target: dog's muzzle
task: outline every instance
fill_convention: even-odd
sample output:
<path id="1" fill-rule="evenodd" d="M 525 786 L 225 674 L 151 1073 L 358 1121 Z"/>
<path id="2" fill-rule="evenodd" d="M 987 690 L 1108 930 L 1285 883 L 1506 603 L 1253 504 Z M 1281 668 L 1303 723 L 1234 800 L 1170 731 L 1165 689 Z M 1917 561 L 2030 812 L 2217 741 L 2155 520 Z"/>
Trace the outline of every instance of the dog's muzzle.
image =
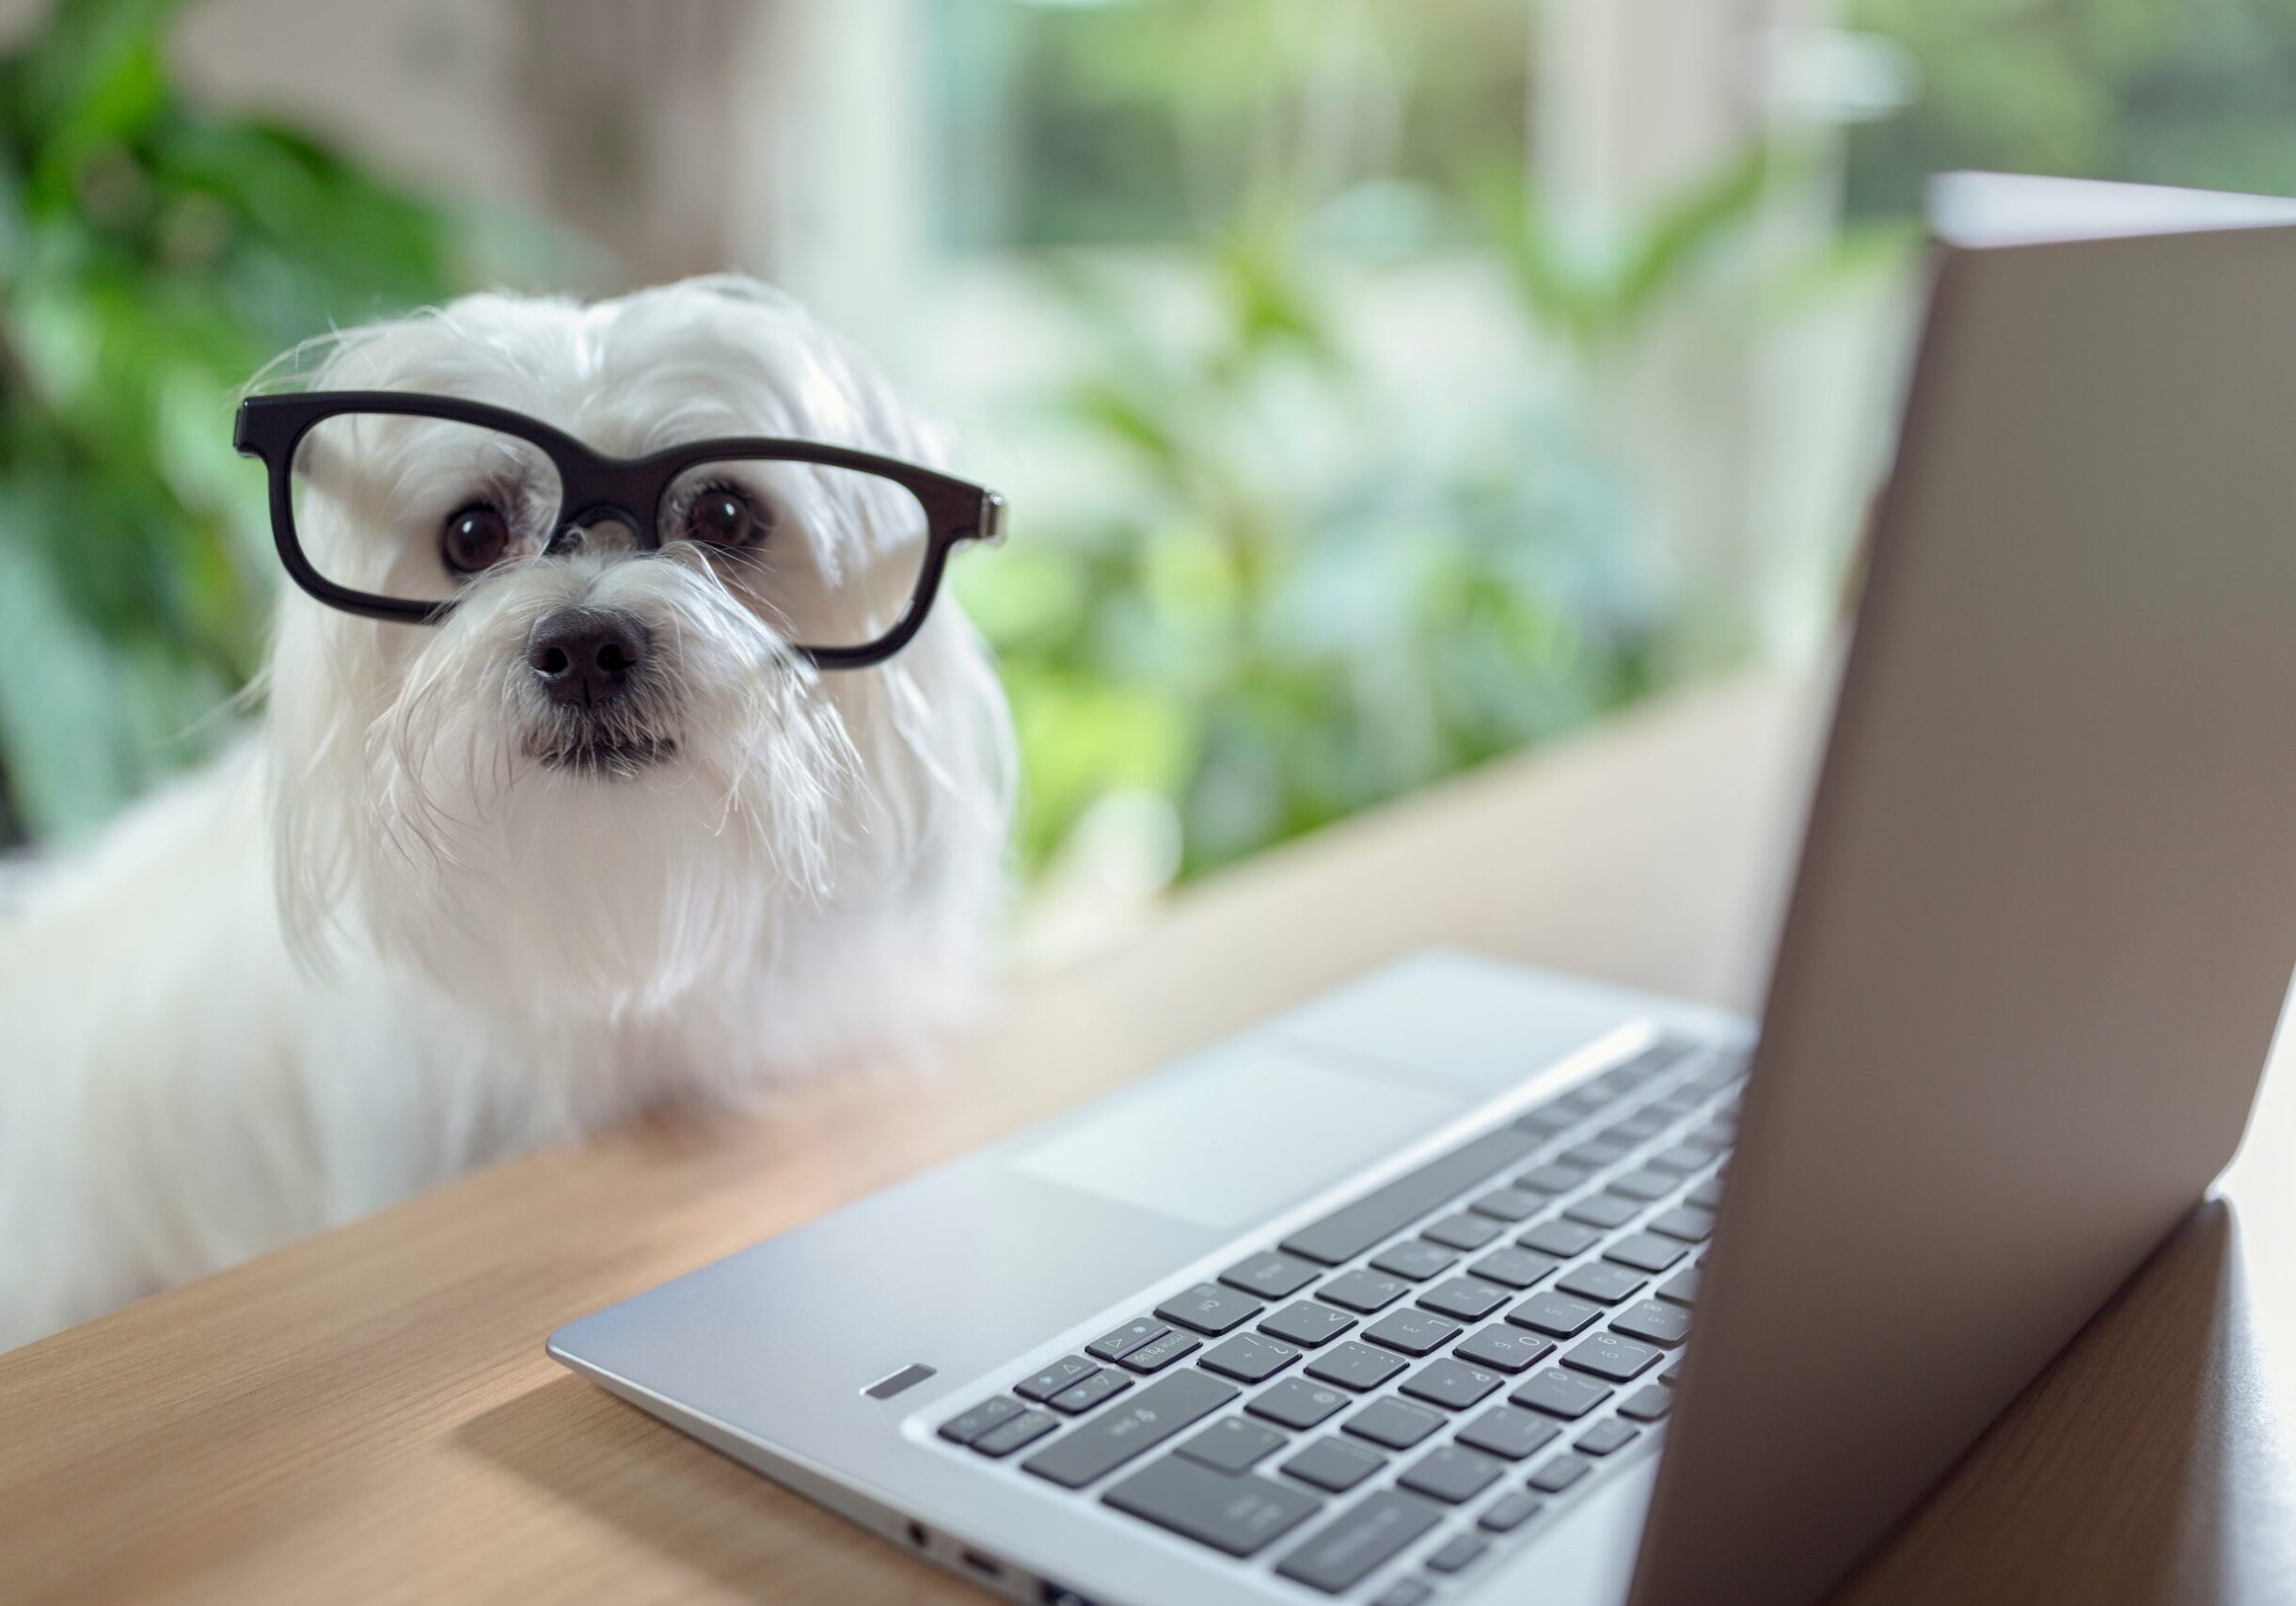
<path id="1" fill-rule="evenodd" d="M 560 609 L 541 620 L 528 638 L 526 666 L 553 712 L 548 730 L 534 740 L 532 754 L 547 767 L 625 776 L 672 755 L 675 741 L 657 730 L 647 692 L 657 672 L 650 672 L 652 635 L 639 619 L 619 609 L 584 606 Z"/>

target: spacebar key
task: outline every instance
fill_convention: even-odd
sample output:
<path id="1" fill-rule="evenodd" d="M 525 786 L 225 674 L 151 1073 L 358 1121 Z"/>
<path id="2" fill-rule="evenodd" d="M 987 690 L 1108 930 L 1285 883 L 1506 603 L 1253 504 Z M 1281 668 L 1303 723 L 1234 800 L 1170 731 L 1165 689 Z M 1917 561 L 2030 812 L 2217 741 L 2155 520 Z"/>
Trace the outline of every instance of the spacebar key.
<path id="1" fill-rule="evenodd" d="M 1438 1524 L 1441 1514 L 1434 1508 L 1388 1489 L 1370 1495 L 1321 1528 L 1277 1565 L 1276 1573 L 1327 1594 L 1339 1594 L 1354 1584 Z"/>
<path id="2" fill-rule="evenodd" d="M 1487 1135 L 1390 1183 L 1293 1233 L 1280 1245 L 1288 1252 L 1331 1265 L 1349 1260 L 1536 1149 L 1544 1139 L 1510 1127 Z"/>
<path id="3" fill-rule="evenodd" d="M 1198 1370 L 1173 1373 L 1080 1425 L 1022 1463 L 1024 1470 L 1067 1487 L 1080 1487 L 1160 1443 L 1234 1399 L 1241 1391 Z"/>

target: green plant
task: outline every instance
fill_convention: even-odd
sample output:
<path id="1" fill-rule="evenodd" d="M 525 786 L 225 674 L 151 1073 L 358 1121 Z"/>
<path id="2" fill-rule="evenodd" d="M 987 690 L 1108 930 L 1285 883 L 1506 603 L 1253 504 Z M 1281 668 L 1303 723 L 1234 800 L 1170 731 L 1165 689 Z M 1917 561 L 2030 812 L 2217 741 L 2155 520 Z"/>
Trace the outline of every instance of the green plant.
<path id="1" fill-rule="evenodd" d="M 1481 174 L 1475 195 L 1493 246 L 1528 317 L 1560 345 L 1565 358 L 1583 366 L 1602 363 L 1645 330 L 1710 259 L 1745 241 L 1773 184 L 1777 163 L 1767 147 L 1758 145 L 1665 197 L 1609 238 L 1589 240 L 1556 215 L 1535 184 L 1512 163 L 1496 165 Z"/>
<path id="2" fill-rule="evenodd" d="M 1156 7 L 1004 15 L 1026 151 L 1041 154 L 1044 184 L 1013 221 L 1020 245 L 1135 243 L 1142 217 L 1168 246 L 1148 258 L 1038 257 L 1085 357 L 1051 404 L 1057 437 L 1094 475 L 1095 493 L 1024 520 L 1029 534 L 965 590 L 1002 656 L 1021 729 L 1029 803 L 1022 845 L 1032 864 L 1053 857 L 1106 796 L 1153 793 L 1177 822 L 1180 875 L 1197 873 L 1591 718 L 1643 692 L 1664 671 L 1673 602 L 1637 561 L 1634 499 L 1589 431 L 1589 393 L 1754 237 L 1781 174 L 1766 151 L 1750 151 L 1605 238 L 1589 240 L 1549 211 L 1523 168 L 1532 8 L 1510 0 L 1431 0 L 1418 5 L 1176 0 Z M 1499 284 L 1492 339 L 1533 354 L 1511 395 L 1435 425 L 1386 395 L 1386 376 L 1330 310 L 1332 293 L 1430 268 Z M 1180 339 L 1158 307 L 1178 297 L 1200 310 L 1196 334 Z"/>
<path id="3" fill-rule="evenodd" d="M 318 142 L 268 122 L 211 115 L 189 104 L 169 81 L 163 45 L 173 0 L 64 0 L 0 65 L 0 840 L 82 828 L 218 739 L 212 714 L 258 667 L 273 565 L 255 499 L 261 485 L 229 450 L 230 395 L 267 358 L 338 321 L 438 298 L 459 282 L 455 219 L 372 179 Z"/>
<path id="4" fill-rule="evenodd" d="M 1033 862 L 1050 856 L 1099 798 L 1126 789 L 1163 795 L 1179 817 L 1182 874 L 1198 873 L 1590 718 L 1647 688 L 1657 612 L 1620 538 L 1624 505 L 1560 416 L 1526 397 L 1465 438 L 1435 439 L 1398 413 L 1337 337 L 1310 260 L 1279 233 L 1236 235 L 1190 266 L 1211 310 L 1210 334 L 1193 344 L 1149 338 L 1122 277 L 1069 262 L 1053 274 L 1097 354 L 1057 406 L 1108 479 L 1092 507 L 1011 549 L 967 588 L 968 602 L 1000 651 L 1021 725 L 1030 800 L 1022 847 Z"/>

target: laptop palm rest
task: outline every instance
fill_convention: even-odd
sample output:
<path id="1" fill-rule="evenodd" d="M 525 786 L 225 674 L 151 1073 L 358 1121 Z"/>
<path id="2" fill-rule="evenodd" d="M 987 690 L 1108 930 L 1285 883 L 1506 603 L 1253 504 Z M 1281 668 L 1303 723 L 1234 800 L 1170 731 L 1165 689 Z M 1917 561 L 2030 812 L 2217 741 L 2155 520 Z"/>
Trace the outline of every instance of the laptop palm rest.
<path id="1" fill-rule="evenodd" d="M 1024 1174 L 1210 1228 L 1237 1231 L 1393 1152 L 1400 1141 L 1430 1129 L 1456 1111 L 1462 1101 L 1451 1093 L 1410 1089 L 1272 1052 L 1243 1059 L 1207 1059 L 1164 1078 L 1143 1096 L 1116 1098 L 1020 1154 L 1013 1166 Z"/>

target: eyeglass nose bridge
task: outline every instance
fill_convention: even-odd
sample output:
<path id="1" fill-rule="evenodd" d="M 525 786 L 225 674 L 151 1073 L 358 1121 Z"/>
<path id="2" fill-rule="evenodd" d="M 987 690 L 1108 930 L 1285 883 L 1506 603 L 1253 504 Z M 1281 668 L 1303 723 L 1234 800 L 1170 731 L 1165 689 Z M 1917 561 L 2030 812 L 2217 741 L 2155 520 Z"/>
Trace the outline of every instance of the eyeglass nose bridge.
<path id="1" fill-rule="evenodd" d="M 587 501 L 577 512 L 562 513 L 544 555 L 561 555 L 578 543 L 587 531 L 601 524 L 619 524 L 630 532 L 630 549 L 635 551 L 654 551 L 662 544 L 655 517 L 640 514 L 616 498 Z"/>

